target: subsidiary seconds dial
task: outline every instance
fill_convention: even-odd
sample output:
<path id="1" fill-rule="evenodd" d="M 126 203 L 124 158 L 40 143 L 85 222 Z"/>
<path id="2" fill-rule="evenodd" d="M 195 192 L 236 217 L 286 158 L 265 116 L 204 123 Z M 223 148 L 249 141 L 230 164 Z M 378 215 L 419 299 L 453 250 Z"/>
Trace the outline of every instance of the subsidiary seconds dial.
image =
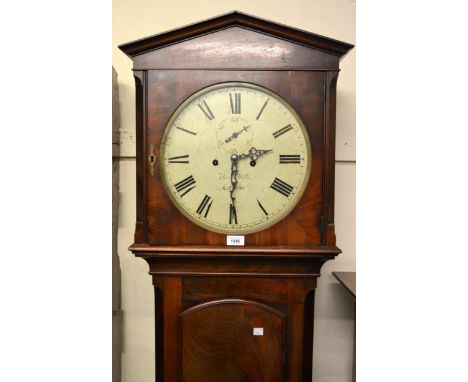
<path id="1" fill-rule="evenodd" d="M 178 107 L 165 128 L 161 144 L 161 173 L 164 186 L 175 206 L 189 219 L 196 224 L 211 231 L 230 234 L 245 234 L 260 231 L 280 221 L 293 209 L 300 199 L 308 181 L 311 165 L 311 150 L 307 132 L 300 118 L 286 101 L 276 94 L 262 87 L 246 83 L 222 83 L 205 88 L 190 97 Z"/>

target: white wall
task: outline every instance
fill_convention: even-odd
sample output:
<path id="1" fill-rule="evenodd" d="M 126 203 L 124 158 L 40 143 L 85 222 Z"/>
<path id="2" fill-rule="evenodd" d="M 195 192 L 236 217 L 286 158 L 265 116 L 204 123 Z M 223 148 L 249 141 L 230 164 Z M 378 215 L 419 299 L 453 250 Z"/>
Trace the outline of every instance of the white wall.
<path id="1" fill-rule="evenodd" d="M 154 382 L 154 306 L 153 291 L 147 265 L 144 260 L 135 258 L 127 249 L 132 242 L 135 218 L 135 158 L 134 135 L 135 115 L 134 84 L 131 68 L 133 62 L 117 49 L 117 45 L 205 19 L 237 9 L 243 12 L 354 44 L 355 40 L 355 1 L 337 0 L 298 0 L 280 1 L 262 0 L 248 1 L 238 0 L 233 9 L 233 2 L 224 0 L 205 0 L 189 1 L 113 0 L 113 66 L 118 71 L 121 113 L 121 151 L 120 176 L 119 249 L 122 271 L 123 346 L 122 363 L 122 382 Z M 337 270 L 355 271 L 355 49 L 342 60 L 337 93 L 337 146 L 335 222 L 338 246 L 344 251 L 340 256 L 324 265 L 316 294 L 314 354 L 314 382 L 351 382 L 354 303 L 330 273 Z"/>

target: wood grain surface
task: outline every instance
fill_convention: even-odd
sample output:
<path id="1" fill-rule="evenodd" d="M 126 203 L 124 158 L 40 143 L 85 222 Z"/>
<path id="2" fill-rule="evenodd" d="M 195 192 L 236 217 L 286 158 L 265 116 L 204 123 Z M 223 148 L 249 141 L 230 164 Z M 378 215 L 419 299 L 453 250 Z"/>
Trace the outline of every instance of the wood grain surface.
<path id="1" fill-rule="evenodd" d="M 236 382 L 284 382 L 284 371 L 283 358 L 285 327 L 285 314 L 265 304 L 247 300 L 235 299 L 223 299 L 212 301 L 195 306 L 181 313 L 182 353 L 182 381 L 187 382 L 208 382 L 215 381 Z M 263 335 L 254 335 L 254 328 L 260 329 Z"/>

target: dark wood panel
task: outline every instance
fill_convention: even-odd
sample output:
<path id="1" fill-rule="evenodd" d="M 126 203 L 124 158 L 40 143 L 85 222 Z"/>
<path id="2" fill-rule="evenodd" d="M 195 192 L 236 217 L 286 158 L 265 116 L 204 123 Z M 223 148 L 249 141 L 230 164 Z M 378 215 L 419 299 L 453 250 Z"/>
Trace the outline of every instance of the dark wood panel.
<path id="1" fill-rule="evenodd" d="M 329 258 L 315 258 L 303 259 L 299 258 L 283 259 L 281 257 L 271 258 L 262 258 L 252 259 L 247 257 L 239 258 L 220 257 L 210 259 L 197 257 L 159 258 L 153 257 L 150 262 L 150 273 L 155 275 L 168 276 L 182 276 L 199 275 L 225 277 L 225 276 L 252 277 L 260 276 L 263 277 L 287 277 L 294 278 L 315 277 L 319 276 L 321 265 Z"/>
<path id="2" fill-rule="evenodd" d="M 288 101 L 297 112 L 303 121 L 309 134 L 312 151 L 312 169 L 306 192 L 299 203 L 287 217 L 272 227 L 257 233 L 246 235 L 246 245 L 258 246 L 265 245 L 279 246 L 316 245 L 321 244 L 321 234 L 323 153 L 324 97 L 324 74 L 320 72 L 267 72 L 245 71 L 241 72 L 223 71 L 149 71 L 148 76 L 148 108 L 147 143 L 159 147 L 162 133 L 170 117 L 180 103 L 198 90 L 215 83 L 230 81 L 243 81 L 266 87 L 277 93 Z M 180 243 L 187 245 L 225 245 L 226 236 L 208 231 L 195 225 L 187 219 L 173 206 L 162 185 L 159 170 L 152 178 L 147 167 L 148 187 L 147 191 L 148 205 L 148 239 L 150 244 L 159 245 L 176 245 Z M 148 146 L 145 154 L 149 156 Z"/>
<path id="3" fill-rule="evenodd" d="M 284 367 L 284 377 L 289 382 L 303 382 L 310 373 L 312 363 L 313 325 L 313 292 L 316 287 L 316 278 L 299 279 L 212 277 L 196 277 L 172 278 L 152 276 L 157 291 L 162 288 L 163 300 L 159 291 L 156 308 L 158 321 L 156 349 L 164 349 L 164 356 L 157 356 L 157 375 L 165 375 L 164 381 L 192 380 L 183 377 L 181 372 L 184 366 L 187 377 L 194 375 L 200 381 L 218 381 L 215 371 L 209 372 L 210 367 L 215 369 L 224 362 L 234 364 L 233 377 L 241 375 L 245 378 L 250 377 L 239 373 L 244 359 L 224 361 L 218 359 L 237 352 L 236 345 L 233 350 L 229 341 L 223 345 L 232 350 L 222 353 L 219 348 L 227 337 L 223 332 L 234 333 L 232 327 L 242 330 L 245 336 L 248 325 L 256 327 L 269 327 L 260 325 L 268 320 L 256 323 L 249 319 L 259 316 L 242 309 L 228 312 L 222 309 L 211 317 L 204 314 L 192 316 L 184 330 L 184 318 L 188 313 L 200 311 L 202 307 L 214 306 L 223 300 L 249 301 L 248 305 L 263 306 L 263 310 L 285 318 L 280 329 L 273 334 L 273 339 L 281 333 L 282 353 L 281 363 Z M 264 374 L 272 370 L 268 363 L 258 368 L 260 374 L 253 377 L 253 381 L 260 380 Z M 247 346 L 246 353 L 252 346 L 244 336 L 240 342 Z M 235 338 L 242 337 L 242 333 L 235 332 Z M 197 370 L 198 364 L 206 367 Z M 188 356 L 189 364 L 184 364 Z M 221 327 L 221 333 L 216 331 Z M 202 375 L 203 370 L 208 372 Z"/>
<path id="4" fill-rule="evenodd" d="M 180 380 L 180 371 L 177 360 L 179 356 L 179 344 L 177 340 L 178 326 L 178 322 L 176 318 L 181 310 L 182 286 L 182 282 L 180 278 L 166 278 L 162 280 L 164 284 L 162 303 L 162 318 L 164 325 L 163 343 L 162 346 L 156 346 L 156 348 L 163 348 L 164 361 L 163 369 L 164 381 L 176 381 Z"/>
<path id="5" fill-rule="evenodd" d="M 284 348 L 285 320 L 284 314 L 265 304 L 247 300 L 235 299 L 222 299 L 213 301 L 195 306 L 181 313 L 182 355 L 182 382 L 284 382 L 283 352 Z M 262 335 L 254 335 L 254 329 L 263 331 Z"/>
<path id="6" fill-rule="evenodd" d="M 302 364 L 302 380 L 308 382 L 312 381 L 313 352 L 314 319 L 314 311 L 315 293 L 315 289 L 308 291 L 305 296 L 303 306 L 304 311 L 303 336 L 302 341 L 303 341 Z M 290 284 L 290 287 L 293 288 L 294 286 Z"/>
<path id="7" fill-rule="evenodd" d="M 164 329 L 163 292 L 162 287 L 160 282 L 155 282 L 154 291 L 155 313 L 155 372 L 156 376 L 155 381 L 158 382 L 162 382 L 164 377 Z M 161 279 L 157 280 L 161 281 Z"/>
<path id="8" fill-rule="evenodd" d="M 134 69 L 209 69 L 246 69 L 274 68 L 278 69 L 293 68 L 297 69 L 306 68 L 311 69 L 338 68 L 338 57 L 281 39 L 240 27 L 231 27 L 184 41 L 176 45 L 171 45 L 134 57 Z"/>
<path id="9" fill-rule="evenodd" d="M 338 72 L 327 72 L 325 82 L 325 109 L 324 140 L 323 144 L 324 150 L 324 166 L 327 170 L 323 172 L 323 195 L 325 195 L 323 206 L 323 211 L 322 242 L 331 245 L 335 245 L 336 239 L 334 229 L 334 205 L 335 183 L 335 169 L 336 121 L 336 87 L 338 76 Z"/>
<path id="10" fill-rule="evenodd" d="M 146 196 L 146 182 L 144 158 L 146 143 L 146 90 L 147 80 L 145 71 L 135 71 L 134 74 L 136 98 L 135 97 L 136 115 L 136 140 L 137 144 L 136 151 L 136 197 L 137 201 L 136 212 L 136 224 L 134 238 L 135 243 L 143 243 L 147 241 Z"/>
<path id="11" fill-rule="evenodd" d="M 281 311 L 285 311 L 285 302 L 287 298 L 286 288 L 287 284 L 286 279 L 270 278 L 265 279 L 253 278 L 243 278 L 227 277 L 223 278 L 215 277 L 188 277 L 183 279 L 183 292 L 182 309 L 187 309 L 198 304 L 220 299 L 234 298 L 245 299 L 261 302 L 272 306 Z"/>

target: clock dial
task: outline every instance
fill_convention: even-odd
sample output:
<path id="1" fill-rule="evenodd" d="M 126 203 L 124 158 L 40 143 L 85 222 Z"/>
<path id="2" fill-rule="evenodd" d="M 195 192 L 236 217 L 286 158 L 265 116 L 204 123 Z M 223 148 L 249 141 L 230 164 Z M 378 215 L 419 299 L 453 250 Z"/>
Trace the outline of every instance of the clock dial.
<path id="1" fill-rule="evenodd" d="M 160 153 L 161 173 L 164 186 L 175 206 L 191 221 L 209 230 L 229 234 L 244 234 L 260 231 L 276 223 L 286 216 L 300 200 L 308 181 L 312 159 L 308 134 L 302 122 L 291 106 L 277 94 L 256 85 L 245 83 L 223 83 L 208 87 L 194 94 L 179 106 L 169 121 L 163 134 Z"/>

